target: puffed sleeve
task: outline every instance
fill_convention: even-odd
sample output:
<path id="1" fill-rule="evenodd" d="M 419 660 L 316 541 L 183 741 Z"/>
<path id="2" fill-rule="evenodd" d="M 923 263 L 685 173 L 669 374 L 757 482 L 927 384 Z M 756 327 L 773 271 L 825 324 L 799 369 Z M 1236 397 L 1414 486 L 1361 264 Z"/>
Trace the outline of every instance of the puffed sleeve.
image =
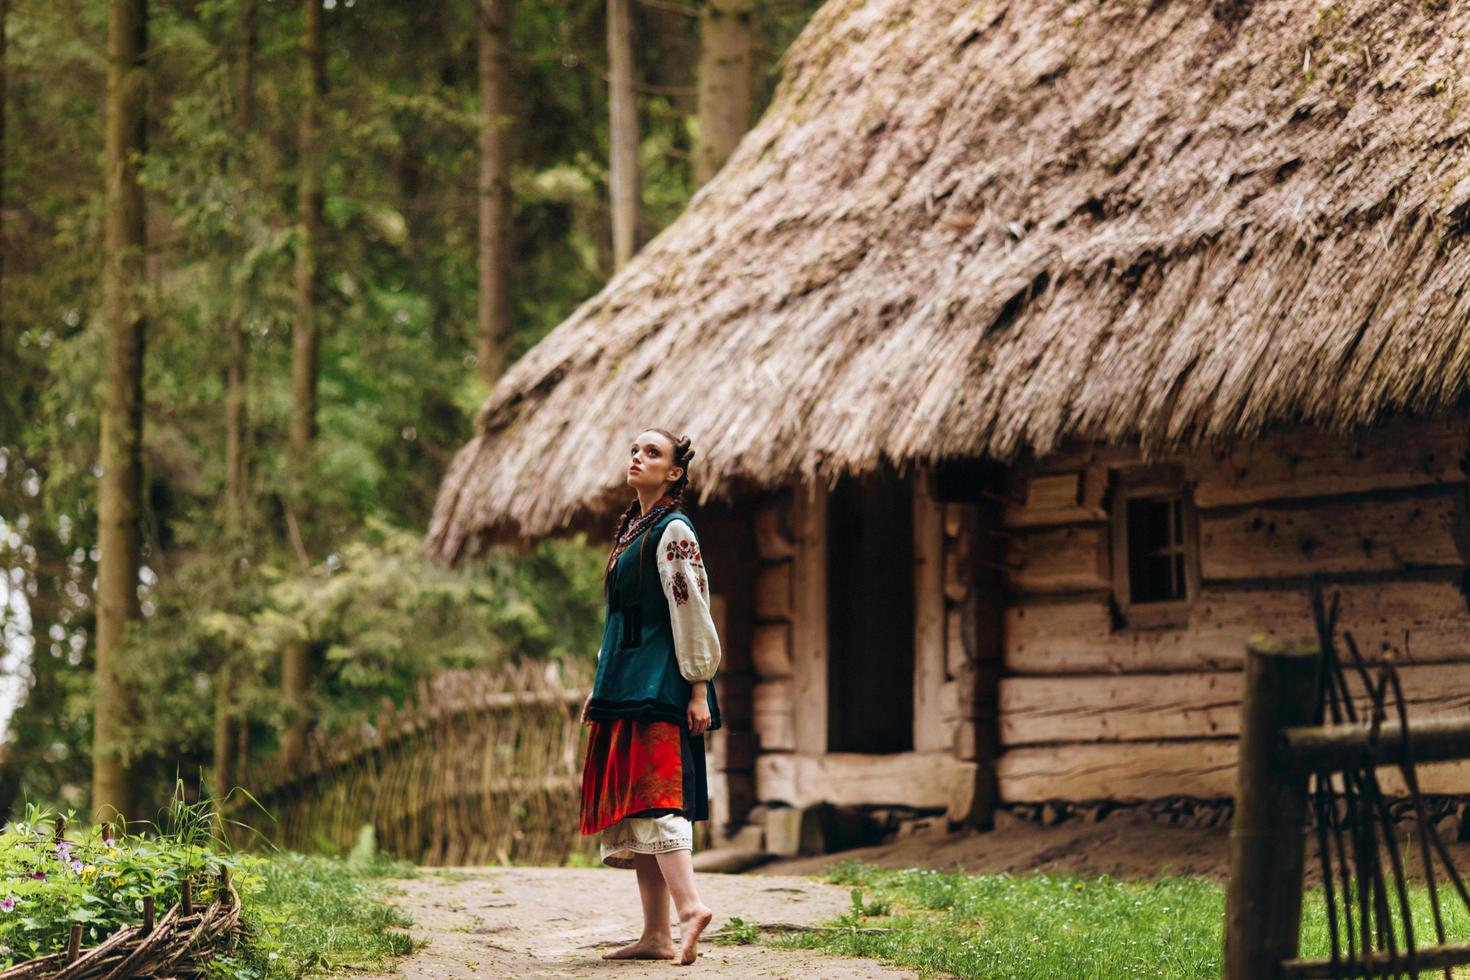
<path id="1" fill-rule="evenodd" d="M 697 540 L 687 522 L 675 518 L 667 524 L 658 544 L 658 564 L 660 578 L 669 607 L 676 655 L 682 677 L 692 682 L 711 679 L 717 670 L 721 657 L 720 642 L 710 613 L 708 584 Z"/>

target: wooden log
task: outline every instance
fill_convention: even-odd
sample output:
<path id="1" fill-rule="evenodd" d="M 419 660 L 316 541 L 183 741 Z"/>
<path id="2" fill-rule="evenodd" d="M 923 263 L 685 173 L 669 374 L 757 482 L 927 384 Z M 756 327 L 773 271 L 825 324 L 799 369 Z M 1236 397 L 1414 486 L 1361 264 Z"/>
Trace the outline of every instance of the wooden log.
<path id="1" fill-rule="evenodd" d="M 1398 571 L 1411 568 L 1464 566 L 1465 491 L 1458 485 L 1449 492 L 1437 489 L 1404 496 L 1332 499 L 1320 498 L 1292 503 L 1254 506 L 1242 511 L 1204 511 L 1199 514 L 1201 576 L 1206 581 L 1253 579 L 1364 571 Z"/>
<path id="2" fill-rule="evenodd" d="M 762 755 L 757 761 L 756 774 L 757 796 L 761 802 L 782 802 L 798 808 L 825 802 L 841 805 L 899 805 L 915 807 L 949 807 L 955 798 L 964 794 L 964 781 L 973 781 L 975 764 L 954 758 L 948 751 L 924 753 L 899 753 L 879 755 L 847 753 Z"/>
<path id="3" fill-rule="evenodd" d="M 1177 796 L 1216 799 L 1233 797 L 1235 790 L 1236 739 L 1154 742 L 1076 743 L 1008 749 L 998 757 L 999 799 L 1008 802 L 1038 802 L 1054 800 L 1081 802 L 1104 800 L 1139 802 Z M 1470 761 L 1432 762 L 1416 768 L 1421 792 L 1430 795 L 1470 795 Z M 1375 771 L 1385 795 L 1407 797 L 1407 786 L 1396 768 L 1384 765 Z"/>
<path id="4" fill-rule="evenodd" d="M 792 650 L 792 626 L 784 622 L 759 625 L 754 628 L 752 651 L 753 665 L 758 676 L 765 680 L 792 676 L 794 669 Z"/>
<path id="5" fill-rule="evenodd" d="M 791 619 L 793 612 L 793 563 L 789 560 L 771 564 L 761 564 L 756 575 L 755 598 L 755 613 L 759 619 Z"/>
<path id="6" fill-rule="evenodd" d="M 1313 725 L 1287 729 L 1284 734 L 1292 762 L 1304 769 L 1319 768 L 1337 770 L 1375 764 L 1403 764 L 1405 760 L 1404 728 L 1396 720 L 1383 723 L 1374 738 L 1368 723 L 1317 726 Z M 1408 728 L 1410 757 L 1417 762 L 1470 760 L 1470 716 L 1459 710 L 1453 716 L 1426 719 L 1410 714 Z M 1406 676 L 1399 679 L 1405 686 L 1405 697 L 1409 696 Z"/>
<path id="7" fill-rule="evenodd" d="M 796 748 L 794 682 L 789 679 L 758 682 L 753 689 L 752 727 L 758 739 L 760 752 L 791 751 Z"/>
<path id="8" fill-rule="evenodd" d="M 975 604 L 968 601 L 958 605 L 951 605 L 945 612 L 945 674 L 950 678 L 957 676 L 966 663 L 972 662 L 976 655 Z"/>
<path id="9" fill-rule="evenodd" d="M 827 581 L 828 533 L 828 500 L 826 487 L 816 485 L 795 490 L 793 516 L 797 537 L 797 554 L 792 562 L 795 588 L 792 645 L 795 700 L 799 707 L 795 719 L 795 743 L 800 751 L 812 754 L 826 752 L 828 741 L 829 670 Z"/>
<path id="10" fill-rule="evenodd" d="M 1294 583 L 1280 587 L 1235 589 L 1207 586 L 1189 612 L 1187 625 L 1176 629 L 1144 630 L 1114 629 L 1106 598 L 1101 595 L 1054 602 L 1014 604 L 1005 609 L 1004 645 L 1007 671 L 1018 674 L 1042 674 L 1193 671 L 1240 667 L 1245 643 L 1253 633 L 1281 636 L 1304 634 L 1312 629 L 1307 589 Z M 1402 660 L 1406 634 L 1410 658 L 1416 663 L 1470 661 L 1470 614 L 1455 575 L 1327 586 L 1341 595 L 1340 622 L 1354 635 L 1366 657 L 1377 662 L 1388 650 L 1397 649 Z"/>
<path id="11" fill-rule="evenodd" d="M 1470 427 L 1456 412 L 1430 419 L 1395 419 L 1348 437 L 1304 426 L 1278 431 L 1251 442 L 1231 444 L 1228 448 L 1191 455 L 1186 463 L 1187 478 L 1196 483 L 1194 493 L 1196 505 L 1207 508 L 1294 497 L 1311 497 L 1415 486 L 1429 486 L 1466 481 L 1463 461 L 1470 446 Z"/>
<path id="12" fill-rule="evenodd" d="M 951 738 L 939 701 L 946 674 L 945 626 L 943 505 L 930 497 L 927 480 L 921 477 L 911 480 L 913 490 L 914 610 L 913 747 L 917 752 L 937 751 L 948 748 Z"/>
<path id="13" fill-rule="evenodd" d="M 757 556 L 764 561 L 771 562 L 792 558 L 795 553 L 795 543 L 785 524 L 785 511 L 790 503 L 782 498 L 761 503 L 754 511 L 754 528 Z"/>
<path id="14" fill-rule="evenodd" d="M 1416 950 L 1411 957 L 1400 951 L 1396 956 L 1384 951 L 1373 952 L 1365 958 L 1334 963 L 1330 960 L 1311 960 L 1289 959 L 1282 963 L 1280 975 L 1286 980 L 1313 978 L 1336 978 L 1350 975 L 1355 978 L 1412 976 L 1422 976 L 1448 967 L 1470 964 L 1470 943 L 1457 943 Z"/>
<path id="15" fill-rule="evenodd" d="M 1016 532 L 1008 538 L 1004 562 L 1007 572 L 1007 583 L 1013 591 L 1021 593 L 1052 593 L 1107 588 L 1111 583 L 1107 526 L 1102 523 Z"/>
<path id="16" fill-rule="evenodd" d="M 1247 647 L 1241 738 L 1238 745 L 1236 804 L 1230 834 L 1230 873 L 1226 901 L 1224 980 L 1255 980 L 1275 974 L 1278 963 L 1298 953 L 1308 793 L 1306 774 L 1284 763 L 1278 748 L 1283 730 L 1312 720 L 1321 653 L 1315 643 L 1287 643 L 1257 639 Z"/>
<path id="17" fill-rule="evenodd" d="M 1234 794 L 1235 740 L 1074 744 L 1010 749 L 999 755 L 997 770 L 1000 799 L 1011 803 L 1053 800 L 1084 801 L 1096 800 L 1143 801 L 1173 796 L 1224 798 Z"/>
<path id="18" fill-rule="evenodd" d="M 1192 739 L 1237 736 L 1244 676 L 1238 671 L 1191 674 L 1156 674 L 1008 677 L 1001 680 L 1001 741 L 1007 746 L 1069 742 Z M 1399 670 L 1412 721 L 1417 725 L 1431 719 L 1470 716 L 1470 663 L 1454 664 L 1406 665 Z M 1360 713 L 1369 710 L 1368 696 L 1360 694 L 1355 697 Z"/>

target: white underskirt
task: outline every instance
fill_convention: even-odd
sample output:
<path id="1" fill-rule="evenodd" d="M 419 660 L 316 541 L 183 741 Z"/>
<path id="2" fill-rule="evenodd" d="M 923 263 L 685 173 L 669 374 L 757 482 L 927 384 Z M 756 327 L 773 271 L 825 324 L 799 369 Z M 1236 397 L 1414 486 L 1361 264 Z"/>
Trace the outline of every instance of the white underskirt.
<path id="1" fill-rule="evenodd" d="M 653 854 L 682 849 L 693 850 L 692 824 L 686 817 L 675 813 L 654 817 L 625 817 L 601 832 L 600 852 L 603 863 L 611 867 L 630 869 L 635 867 L 633 854 Z"/>

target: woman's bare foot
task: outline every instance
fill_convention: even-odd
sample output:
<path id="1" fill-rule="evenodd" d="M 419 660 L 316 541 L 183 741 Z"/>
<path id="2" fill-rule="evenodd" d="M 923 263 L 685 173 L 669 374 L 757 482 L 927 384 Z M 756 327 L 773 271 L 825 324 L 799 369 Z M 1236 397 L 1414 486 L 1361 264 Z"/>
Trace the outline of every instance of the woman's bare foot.
<path id="1" fill-rule="evenodd" d="M 674 959 L 674 951 L 672 938 L 662 941 L 648 940 L 642 938 L 624 947 L 601 954 L 601 958 L 610 960 L 617 959 Z"/>
<path id="2" fill-rule="evenodd" d="M 676 961 L 676 965 L 688 965 L 694 963 L 697 957 L 697 940 L 712 919 L 712 910 L 702 905 L 688 916 L 680 916 L 681 947 L 679 956 Z"/>

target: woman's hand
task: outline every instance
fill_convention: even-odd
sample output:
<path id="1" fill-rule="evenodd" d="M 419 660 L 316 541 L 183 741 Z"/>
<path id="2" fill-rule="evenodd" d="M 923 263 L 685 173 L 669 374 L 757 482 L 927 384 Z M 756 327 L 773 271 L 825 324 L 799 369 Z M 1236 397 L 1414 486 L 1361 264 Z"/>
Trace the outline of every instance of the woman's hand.
<path id="1" fill-rule="evenodd" d="M 582 706 L 580 714 L 580 721 L 583 726 L 590 726 L 591 719 L 587 716 L 592 696 L 590 690 Z"/>
<path id="2" fill-rule="evenodd" d="M 704 701 L 704 692 L 694 698 L 689 698 L 689 706 L 686 712 L 689 722 L 689 735 L 703 735 L 710 730 L 710 707 L 709 702 Z"/>

